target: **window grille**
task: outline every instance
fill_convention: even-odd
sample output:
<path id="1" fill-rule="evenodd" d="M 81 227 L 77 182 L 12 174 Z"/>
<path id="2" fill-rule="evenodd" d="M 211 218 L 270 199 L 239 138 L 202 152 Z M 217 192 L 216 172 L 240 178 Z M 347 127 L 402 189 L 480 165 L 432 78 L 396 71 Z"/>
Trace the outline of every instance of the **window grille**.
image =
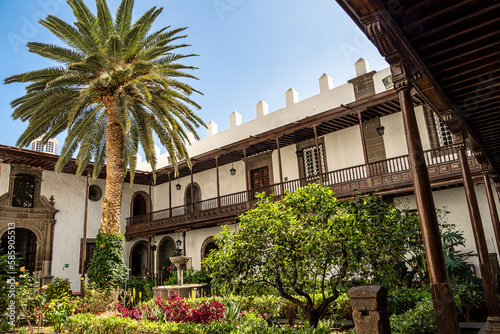
<path id="1" fill-rule="evenodd" d="M 35 193 L 35 176 L 27 174 L 19 174 L 15 176 L 13 191 L 12 205 L 13 207 L 32 208 L 34 207 Z"/>
<path id="2" fill-rule="evenodd" d="M 85 272 L 86 272 L 91 261 L 92 260 L 94 251 L 96 247 L 95 239 L 87 239 L 87 243 L 85 249 L 85 259 L 84 268 Z M 83 255 L 83 247 L 80 248 L 80 259 L 79 272 L 81 275 L 81 263 Z M 81 246 L 83 245 L 83 239 L 81 239 Z"/>
<path id="3" fill-rule="evenodd" d="M 307 177 L 319 175 L 319 169 L 316 146 L 311 146 L 311 147 L 303 149 L 304 169 L 305 176 Z M 323 150 L 323 145 L 320 143 L 319 147 L 321 166 L 322 173 L 325 173 L 324 155 Z"/>
<path id="4" fill-rule="evenodd" d="M 437 133 L 440 146 L 445 146 L 454 144 L 453 143 L 453 137 L 451 132 L 446 125 L 438 116 L 434 115 L 434 117 L 436 128 Z"/>

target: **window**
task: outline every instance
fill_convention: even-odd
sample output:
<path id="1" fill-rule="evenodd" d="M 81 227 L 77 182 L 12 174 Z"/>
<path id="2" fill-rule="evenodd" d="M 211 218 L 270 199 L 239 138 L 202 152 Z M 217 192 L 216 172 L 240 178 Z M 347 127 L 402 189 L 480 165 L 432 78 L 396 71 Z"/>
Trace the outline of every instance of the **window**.
<path id="1" fill-rule="evenodd" d="M 451 132 L 443 121 L 436 115 L 434 115 L 435 124 L 439 142 L 439 145 L 442 146 L 452 145 L 453 143 L 453 137 Z"/>
<path id="2" fill-rule="evenodd" d="M 96 185 L 90 185 L 89 190 L 89 200 L 93 201 L 94 202 L 99 201 L 102 196 L 102 192 L 100 188 Z"/>
<path id="3" fill-rule="evenodd" d="M 35 194 L 36 180 L 34 175 L 26 174 L 16 174 L 15 176 L 13 190 L 12 205 L 13 207 L 30 208 L 34 208 L 35 198 Z"/>
<path id="4" fill-rule="evenodd" d="M 313 146 L 303 149 L 303 164 L 305 177 L 315 176 L 319 175 L 319 167 L 318 163 L 317 150 L 316 146 Z M 321 163 L 321 169 L 322 173 L 325 173 L 325 165 L 324 160 L 323 145 L 321 144 L 317 147 L 319 147 L 319 156 Z"/>
<path id="5" fill-rule="evenodd" d="M 95 247 L 96 246 L 95 239 L 87 239 L 87 241 L 85 249 L 85 260 L 84 267 L 85 273 L 91 261 L 92 260 Z M 80 275 L 81 273 L 81 266 L 83 255 L 83 239 L 81 239 L 80 255 L 79 270 Z"/>

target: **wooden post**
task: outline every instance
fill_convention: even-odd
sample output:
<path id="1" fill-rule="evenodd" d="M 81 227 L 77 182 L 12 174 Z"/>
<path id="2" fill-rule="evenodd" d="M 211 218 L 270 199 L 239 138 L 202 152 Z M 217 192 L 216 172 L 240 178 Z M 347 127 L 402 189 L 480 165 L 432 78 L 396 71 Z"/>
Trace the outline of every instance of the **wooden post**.
<path id="1" fill-rule="evenodd" d="M 494 230 L 495 238 L 497 245 L 498 254 L 500 254 L 500 223 L 496 206 L 494 199 L 493 194 L 489 180 L 489 175 L 487 169 L 483 167 L 483 178 L 486 190 L 488 201 L 489 207 L 492 223 Z"/>
<path id="2" fill-rule="evenodd" d="M 195 213 L 194 212 L 194 190 L 193 171 L 194 163 L 191 167 L 190 172 L 191 170 L 191 185 L 190 189 L 191 203 L 190 202 L 191 214 Z"/>
<path id="3" fill-rule="evenodd" d="M 90 178 L 91 172 L 87 171 L 86 187 L 85 208 L 84 219 L 84 223 L 82 243 L 82 252 L 81 275 L 81 281 L 80 287 L 81 285 L 81 290 L 79 290 L 83 293 L 84 284 L 85 276 L 85 268 L 87 244 L 87 236 L 88 214 L 88 204 L 89 196 Z"/>
<path id="4" fill-rule="evenodd" d="M 248 172 L 247 167 L 248 169 L 247 162 L 247 158 L 246 149 L 247 148 L 243 149 L 244 158 L 244 162 L 245 168 L 244 167 L 245 177 L 246 189 L 247 205 L 247 209 L 250 209 L 250 200 L 248 176 Z"/>
<path id="5" fill-rule="evenodd" d="M 149 221 L 150 223 L 153 221 L 152 218 L 153 214 L 152 205 L 152 181 L 151 177 L 149 177 L 148 182 L 149 200 Z"/>
<path id="6" fill-rule="evenodd" d="M 485 297 L 489 315 L 488 320 L 500 317 L 500 306 L 498 298 L 498 293 L 494 282 L 494 278 L 489 259 L 488 251 L 482 222 L 472 179 L 465 150 L 465 145 L 463 141 L 463 135 L 455 136 L 455 142 L 458 136 L 462 138 L 455 146 L 458 152 L 463 177 L 464 187 L 466 195 L 470 218 L 477 250 Z"/>
<path id="7" fill-rule="evenodd" d="M 313 124 L 313 128 L 315 139 L 316 151 L 317 155 L 317 159 L 319 170 L 320 183 L 323 184 L 324 184 L 323 180 L 323 176 L 322 165 L 321 157 L 318 140 L 317 132 L 317 128 L 316 124 Z"/>
<path id="8" fill-rule="evenodd" d="M 369 163 L 367 150 L 366 145 L 365 137 L 364 132 L 362 119 L 361 115 L 361 111 L 357 113 L 359 124 L 363 151 L 365 164 L 366 166 L 366 174 L 367 178 L 370 177 Z"/>
<path id="9" fill-rule="evenodd" d="M 219 169 L 218 156 L 215 157 L 216 169 L 216 176 L 217 194 L 217 212 L 219 215 L 220 211 L 220 190 L 219 173 Z"/>
<path id="10" fill-rule="evenodd" d="M 439 229 L 428 171 L 425 161 L 412 100 L 408 78 L 405 76 L 394 84 L 398 92 L 404 124 L 409 156 L 409 160 L 421 229 L 430 280 L 430 288 L 433 300 L 434 310 L 439 334 L 450 334 L 460 333 L 460 329 L 452 291 L 447 272 Z M 391 72 L 401 73 L 400 69 L 391 67 Z"/>
<path id="11" fill-rule="evenodd" d="M 279 137 L 277 138 L 276 139 L 277 150 L 278 156 L 279 176 L 280 178 L 280 195 L 282 199 L 284 195 L 283 172 L 282 174 L 282 163 L 281 159 L 280 144 Z"/>

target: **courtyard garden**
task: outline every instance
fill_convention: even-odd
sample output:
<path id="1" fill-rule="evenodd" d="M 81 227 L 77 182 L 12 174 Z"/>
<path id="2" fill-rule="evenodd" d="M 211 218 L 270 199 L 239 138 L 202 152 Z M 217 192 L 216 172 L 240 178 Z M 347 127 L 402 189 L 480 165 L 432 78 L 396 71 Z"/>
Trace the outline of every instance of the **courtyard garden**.
<path id="1" fill-rule="evenodd" d="M 166 298 L 154 298 L 152 289 L 155 284 L 149 276 L 124 278 L 122 270 L 107 273 L 115 278 L 104 277 L 104 272 L 90 271 L 82 291 L 72 292 L 68 280 L 58 277 L 50 284 L 42 287 L 32 274 L 21 268 L 14 282 L 6 276 L 8 256 L 1 257 L 2 278 L 0 285 L 0 332 L 23 333 L 354 333 L 351 317 L 352 311 L 347 293 L 352 286 L 381 285 L 387 288 L 392 333 L 436 333 L 436 327 L 417 215 L 400 204 L 391 204 L 374 195 L 357 195 L 351 200 L 337 201 L 330 190 L 317 184 L 312 184 L 281 199 L 262 194 L 256 208 L 242 215 L 239 220 L 239 229 L 227 225 L 216 239 L 218 248 L 209 254 L 199 271 L 185 271 L 184 283 L 208 283 L 207 289 L 192 292 L 186 299 L 174 294 Z M 445 257 L 454 291 L 455 300 L 461 321 L 481 320 L 485 312 L 481 283 L 470 270 L 467 262 L 474 254 L 460 251 L 465 237 L 446 218 L 447 212 L 443 208 L 439 213 Z M 164 284 L 176 284 L 176 269 L 166 261 Z M 93 268 L 98 268 L 113 255 L 93 259 Z"/>

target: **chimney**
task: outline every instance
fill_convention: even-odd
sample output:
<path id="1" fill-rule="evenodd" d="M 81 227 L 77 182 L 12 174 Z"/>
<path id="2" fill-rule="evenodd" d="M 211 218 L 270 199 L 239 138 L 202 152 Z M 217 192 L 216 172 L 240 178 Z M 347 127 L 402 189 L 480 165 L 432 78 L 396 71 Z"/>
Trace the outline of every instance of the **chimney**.
<path id="1" fill-rule="evenodd" d="M 298 96 L 299 93 L 295 90 L 292 88 L 291 88 L 285 93 L 286 97 L 286 105 L 287 107 L 292 105 L 298 102 L 299 101 Z"/>
<path id="2" fill-rule="evenodd" d="M 333 81 L 332 77 L 331 77 L 325 73 L 317 80 L 319 80 L 320 90 L 320 94 L 323 93 L 325 93 L 329 91 L 333 88 Z"/>
<path id="3" fill-rule="evenodd" d="M 355 65 L 356 75 L 358 77 L 367 73 L 370 72 L 370 65 L 367 61 L 362 58 L 361 58 L 353 65 Z"/>
<path id="4" fill-rule="evenodd" d="M 194 143 L 195 141 L 196 143 L 196 139 L 193 133 L 189 131 L 188 133 L 187 131 L 187 138 L 190 144 Z"/>
<path id="5" fill-rule="evenodd" d="M 256 106 L 256 114 L 257 118 L 267 115 L 269 112 L 269 105 L 264 101 L 262 100 L 258 102 L 258 103 Z"/>
<path id="6" fill-rule="evenodd" d="M 215 122 L 211 121 L 207 124 L 207 137 L 214 135 L 218 133 L 218 126 Z"/>
<path id="7" fill-rule="evenodd" d="M 236 111 L 235 111 L 229 116 L 230 120 L 230 128 L 233 128 L 241 124 L 242 116 Z"/>
<path id="8" fill-rule="evenodd" d="M 159 157 L 161 153 L 160 154 L 161 150 L 160 147 L 156 145 L 154 145 L 154 148 L 156 156 Z"/>

